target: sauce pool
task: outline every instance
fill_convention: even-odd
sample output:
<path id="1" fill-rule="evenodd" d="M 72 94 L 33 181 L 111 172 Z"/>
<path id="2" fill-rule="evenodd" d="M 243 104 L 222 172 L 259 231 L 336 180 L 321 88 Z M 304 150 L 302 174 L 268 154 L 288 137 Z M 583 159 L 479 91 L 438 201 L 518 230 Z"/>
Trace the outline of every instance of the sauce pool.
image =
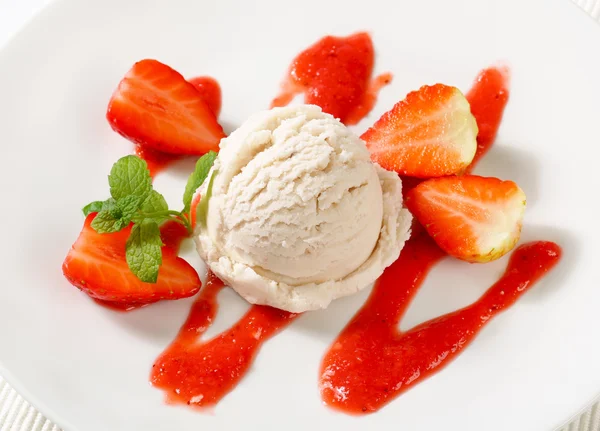
<path id="1" fill-rule="evenodd" d="M 304 103 L 317 105 L 347 125 L 356 124 L 371 111 L 377 99 L 379 90 L 392 81 L 392 73 L 382 74 L 371 81 L 375 55 L 372 41 L 368 33 L 361 32 L 345 37 L 326 36 L 302 52 L 293 60 L 287 77 L 282 85 L 280 94 L 272 100 L 271 107 L 278 107 L 288 105 L 296 94 L 304 93 Z"/>
<path id="2" fill-rule="evenodd" d="M 358 414 L 374 412 L 405 391 L 445 366 L 462 351 L 494 316 L 511 305 L 559 261 L 561 249 L 554 243 L 541 241 L 523 245 L 513 252 L 504 275 L 475 303 L 465 308 L 436 318 L 421 324 L 406 332 L 401 332 L 396 328 L 431 268 L 443 258 L 444 254 L 426 234 L 422 233 L 408 241 L 398 260 L 388 268 L 377 282 L 368 300 L 334 342 L 322 361 L 320 387 L 322 399 L 327 405 L 348 413 Z"/>
<path id="3" fill-rule="evenodd" d="M 186 80 L 194 85 L 201 95 L 203 99 L 218 119 L 221 110 L 222 100 L 222 92 L 219 83 L 213 78 L 209 76 L 201 76 Z"/>
<path id="4" fill-rule="evenodd" d="M 151 177 L 155 177 L 159 173 L 166 169 L 173 163 L 183 158 L 183 156 L 170 154 L 158 151 L 140 144 L 139 144 L 135 146 L 135 154 L 140 158 L 146 161 Z"/>
<path id="5" fill-rule="evenodd" d="M 471 105 L 471 111 L 476 120 L 479 130 L 477 138 L 478 148 L 474 159 L 468 170 L 470 173 L 477 163 L 488 151 L 494 143 L 504 110 L 509 98 L 508 82 L 509 80 L 509 72 L 508 68 L 489 68 L 480 72 L 471 89 L 465 96 Z"/>
<path id="6" fill-rule="evenodd" d="M 154 386 L 164 391 L 168 402 L 190 405 L 196 407 L 205 407 L 214 405 L 236 386 L 248 370 L 261 345 L 280 330 L 290 324 L 297 315 L 291 313 L 265 306 L 254 306 L 232 327 L 208 341 L 199 341 L 200 337 L 211 325 L 218 310 L 217 295 L 224 285 L 216 276 L 209 274 L 207 283 L 194 303 L 187 319 L 174 341 L 161 355 L 153 365 L 150 380 Z"/>

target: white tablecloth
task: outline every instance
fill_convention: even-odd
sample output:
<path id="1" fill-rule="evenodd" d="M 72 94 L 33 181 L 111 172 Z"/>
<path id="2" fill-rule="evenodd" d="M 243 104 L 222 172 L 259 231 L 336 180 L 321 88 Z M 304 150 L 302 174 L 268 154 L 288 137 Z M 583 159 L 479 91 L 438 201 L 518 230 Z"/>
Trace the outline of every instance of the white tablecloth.
<path id="1" fill-rule="evenodd" d="M 0 431 L 61 431 L 59 427 L 47 420 L 2 379 L 0 375 Z M 0 47 L 17 30 L 39 9 L 50 0 L 0 0 Z M 600 400 L 591 407 L 560 431 L 600 431 Z M 593 18 L 600 23 L 600 0 L 572 0 Z"/>

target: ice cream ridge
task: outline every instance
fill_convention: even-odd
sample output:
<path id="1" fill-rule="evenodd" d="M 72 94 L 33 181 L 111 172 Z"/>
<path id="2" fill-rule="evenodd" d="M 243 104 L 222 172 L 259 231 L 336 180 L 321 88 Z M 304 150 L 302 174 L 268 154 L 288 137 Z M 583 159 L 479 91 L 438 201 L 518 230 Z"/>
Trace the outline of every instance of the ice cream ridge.
<path id="1" fill-rule="evenodd" d="M 316 106 L 304 105 L 272 109 L 255 114 L 228 137 L 221 140 L 219 153 L 207 182 L 198 190 L 201 195 L 195 239 L 199 253 L 210 269 L 250 303 L 267 305 L 293 312 L 299 312 L 324 308 L 334 299 L 355 293 L 368 286 L 380 276 L 385 268 L 395 261 L 409 236 L 412 217 L 402 203 L 402 184 L 398 175 L 372 163 L 364 142 L 339 121 Z"/>

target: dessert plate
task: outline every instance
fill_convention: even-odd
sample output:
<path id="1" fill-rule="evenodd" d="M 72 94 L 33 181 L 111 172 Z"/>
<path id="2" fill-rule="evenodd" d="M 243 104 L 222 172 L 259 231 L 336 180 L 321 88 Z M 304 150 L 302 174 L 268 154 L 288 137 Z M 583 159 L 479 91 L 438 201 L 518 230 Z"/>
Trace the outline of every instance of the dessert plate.
<path id="1" fill-rule="evenodd" d="M 392 426 L 399 429 L 550 430 L 565 422 L 600 392 L 600 320 L 598 200 L 597 124 L 600 113 L 600 28 L 567 0 L 483 2 L 476 0 L 409 2 L 360 2 L 307 0 L 286 5 L 274 0 L 257 2 L 172 0 L 87 2 L 58 0 L 40 13 L 0 52 L 0 124 L 3 142 L 0 181 L 3 198 L 0 307 L 0 373 L 44 414 L 68 431 L 234 429 L 339 429 L 358 430 Z M 131 144 L 111 131 L 104 117 L 107 101 L 123 74 L 140 58 L 156 58 L 188 76 L 209 75 L 216 77 L 224 90 L 221 122 L 228 133 L 254 112 L 268 107 L 294 55 L 326 34 L 345 35 L 362 29 L 371 32 L 377 54 L 375 73 L 393 71 L 393 83 L 382 90 L 373 112 L 354 128 L 360 133 L 409 91 L 438 81 L 467 90 L 480 69 L 502 61 L 512 69 L 511 96 L 495 146 L 477 168 L 476 173 L 514 180 L 525 190 L 529 200 L 521 242 L 540 239 L 556 241 L 565 251 L 560 264 L 513 307 L 492 321 L 456 361 L 375 413 L 358 418 L 334 412 L 321 404 L 318 387 L 319 364 L 327 347 L 368 296 L 368 291 L 334 302 L 327 310 L 307 313 L 263 346 L 246 378 L 210 412 L 165 405 L 162 392 L 149 386 L 148 379 L 152 362 L 172 340 L 187 315 L 192 299 L 160 303 L 129 313 L 118 313 L 97 306 L 62 277 L 61 263 L 84 222 L 79 207 L 106 193 L 106 175 L 115 159 L 131 152 Z M 473 265 L 448 259 L 434 269 L 400 325 L 404 329 L 473 302 L 498 278 L 508 261 L 507 257 L 488 265 Z M 238 319 L 249 306 L 228 289 L 219 294 L 220 314 L 206 336 L 214 335 Z M 156 187 L 176 204 L 193 163 L 182 162 L 156 179 Z M 188 243 L 185 255 L 202 275 L 204 267 Z"/>

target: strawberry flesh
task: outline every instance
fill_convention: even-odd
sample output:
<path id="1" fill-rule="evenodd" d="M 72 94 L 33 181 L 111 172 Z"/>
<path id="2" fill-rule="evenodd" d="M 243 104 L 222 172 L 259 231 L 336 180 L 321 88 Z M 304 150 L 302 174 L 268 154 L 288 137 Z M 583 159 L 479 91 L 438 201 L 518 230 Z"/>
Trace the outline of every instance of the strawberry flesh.
<path id="1" fill-rule="evenodd" d="M 406 98 L 398 103 L 361 136 L 369 149 L 372 160 L 388 170 L 393 170 L 404 176 L 424 178 L 436 177 L 454 174 L 463 171 L 472 161 L 477 148 L 476 138 L 478 130 L 476 121 L 470 111 L 469 103 L 464 96 L 457 88 L 439 84 L 431 86 L 423 86 L 417 91 L 408 94 Z"/>
<path id="2" fill-rule="evenodd" d="M 109 103 L 106 116 L 112 128 L 123 136 L 137 144 L 146 146 L 161 152 L 182 155 L 201 155 L 211 150 L 218 151 L 218 145 L 224 134 L 213 112 L 194 85 L 186 81 L 183 76 L 168 66 L 154 60 L 148 59 L 137 62 L 120 82 Z"/>
<path id="3" fill-rule="evenodd" d="M 173 300 L 191 296 L 198 292 L 201 286 L 201 282 L 195 269 L 183 259 L 177 256 L 177 249 L 171 244 L 178 243 L 171 237 L 183 238 L 181 225 L 172 226 L 170 221 L 161 226 L 161 235 L 166 245 L 162 248 L 163 260 L 156 283 L 143 283 L 129 269 L 126 261 L 125 252 L 126 241 L 131 231 L 131 225 L 116 233 L 99 234 L 91 227 L 91 223 L 97 213 L 93 213 L 87 216 L 82 231 L 70 250 L 62 266 L 63 273 L 69 282 L 96 300 L 108 302 L 114 305 L 125 304 L 127 309 L 163 300 Z"/>
<path id="4" fill-rule="evenodd" d="M 419 184 L 407 193 L 406 206 L 440 247 L 450 255 L 471 262 L 486 262 L 497 259 L 511 250 L 519 239 L 526 202 L 525 194 L 514 182 L 471 175 L 464 175 L 430 179 Z"/>

